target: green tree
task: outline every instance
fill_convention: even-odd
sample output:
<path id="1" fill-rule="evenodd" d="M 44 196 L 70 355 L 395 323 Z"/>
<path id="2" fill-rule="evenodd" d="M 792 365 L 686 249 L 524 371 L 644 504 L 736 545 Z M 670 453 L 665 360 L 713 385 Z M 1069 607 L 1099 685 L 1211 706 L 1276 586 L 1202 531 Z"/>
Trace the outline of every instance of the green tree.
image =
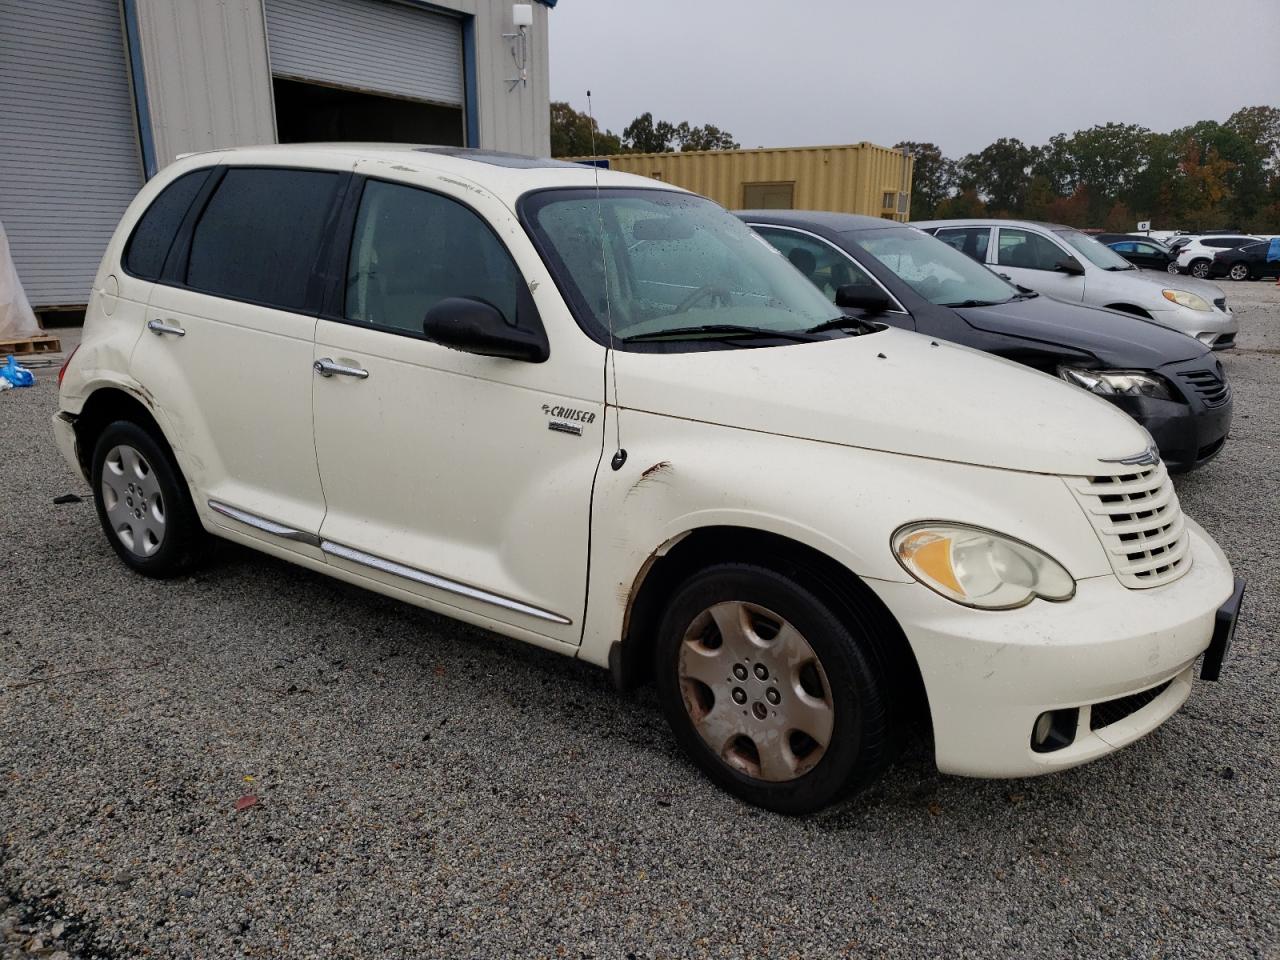
<path id="1" fill-rule="evenodd" d="M 551 153 L 553 157 L 568 157 L 617 154 L 621 152 L 621 138 L 608 131 L 601 131 L 595 121 L 585 113 L 575 111 L 568 102 L 552 102 L 550 106 L 551 128 Z"/>
<path id="2" fill-rule="evenodd" d="M 710 124 L 702 126 L 692 126 L 686 122 L 682 122 L 675 127 L 674 139 L 679 145 L 680 151 L 697 151 L 738 149 L 740 145 L 729 132 Z"/>
<path id="3" fill-rule="evenodd" d="M 676 133 L 676 127 L 665 121 L 655 121 L 651 112 L 644 112 L 624 128 L 622 136 L 624 149 L 633 152 L 648 153 L 667 152 L 673 149 Z"/>
<path id="4" fill-rule="evenodd" d="M 974 188 L 969 188 L 943 200 L 937 208 L 936 215 L 937 219 L 953 219 L 979 218 L 987 216 L 987 207 Z"/>
<path id="5" fill-rule="evenodd" d="M 1255 106 L 1242 108 L 1231 115 L 1225 124 L 1228 129 L 1262 148 L 1266 165 L 1269 171 L 1274 174 L 1280 174 L 1280 108 L 1272 106 Z"/>
<path id="6" fill-rule="evenodd" d="M 1030 171 L 1039 156 L 1039 148 L 1027 146 L 1016 138 L 1001 138 L 977 153 L 968 155 L 960 162 L 961 178 L 968 188 L 975 189 L 990 209 L 1000 214 L 1012 214 L 1022 210 L 1026 197 Z"/>
<path id="7" fill-rule="evenodd" d="M 905 150 L 914 158 L 912 182 L 910 218 L 921 220 L 935 218 L 940 204 L 950 195 L 956 179 L 955 163 L 944 156 L 936 144 L 925 142 L 901 141 L 894 145 L 896 150 Z"/>

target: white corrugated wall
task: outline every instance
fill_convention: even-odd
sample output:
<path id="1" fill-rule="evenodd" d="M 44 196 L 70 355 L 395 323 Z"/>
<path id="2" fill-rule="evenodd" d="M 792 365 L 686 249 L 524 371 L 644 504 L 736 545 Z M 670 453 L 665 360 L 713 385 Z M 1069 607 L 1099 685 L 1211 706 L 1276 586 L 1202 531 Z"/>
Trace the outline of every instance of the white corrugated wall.
<path id="1" fill-rule="evenodd" d="M 86 304 L 102 253 L 123 212 L 143 182 L 118 0 L 60 0 L 55 4 L 0 0 L 0 219 L 5 223 L 18 273 L 33 307 Z"/>

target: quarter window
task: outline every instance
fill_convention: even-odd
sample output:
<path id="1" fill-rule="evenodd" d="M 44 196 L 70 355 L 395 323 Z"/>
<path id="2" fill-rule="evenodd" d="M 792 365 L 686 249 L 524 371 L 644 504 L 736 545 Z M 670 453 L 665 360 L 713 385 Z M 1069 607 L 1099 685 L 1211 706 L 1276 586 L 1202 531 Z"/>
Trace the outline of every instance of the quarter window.
<path id="1" fill-rule="evenodd" d="M 365 187 L 357 217 L 347 271 L 345 317 L 351 321 L 421 335 L 425 313 L 440 300 L 454 297 L 478 299 L 496 307 L 510 325 L 515 326 L 520 274 L 512 258 L 485 221 L 467 207 L 444 196 L 412 187 L 371 180 Z"/>
<path id="2" fill-rule="evenodd" d="M 1057 263 L 1065 259 L 1067 255 L 1053 242 L 1033 232 L 1012 228 L 1000 228 L 998 251 L 998 264 L 1009 267 L 1051 271 L 1056 268 Z"/>
<path id="3" fill-rule="evenodd" d="M 986 227 L 979 228 L 949 228 L 939 229 L 934 236 L 980 263 L 985 263 L 989 243 L 990 229 Z"/>
<path id="4" fill-rule="evenodd" d="M 158 279 L 173 241 L 191 204 L 210 172 L 210 167 L 183 175 L 165 188 L 142 215 L 128 241 L 124 257 L 124 268 L 129 274 L 148 280 Z"/>
<path id="5" fill-rule="evenodd" d="M 189 287 L 224 297 L 295 311 L 316 307 L 309 288 L 323 238 L 323 229 L 341 176 L 337 173 L 287 169 L 231 168 L 219 184 L 194 231 L 186 281 Z"/>

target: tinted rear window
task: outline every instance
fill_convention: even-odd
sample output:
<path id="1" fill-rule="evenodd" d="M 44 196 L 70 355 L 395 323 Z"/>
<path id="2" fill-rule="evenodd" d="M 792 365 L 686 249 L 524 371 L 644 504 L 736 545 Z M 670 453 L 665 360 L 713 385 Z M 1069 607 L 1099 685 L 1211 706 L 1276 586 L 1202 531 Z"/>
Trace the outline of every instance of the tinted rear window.
<path id="1" fill-rule="evenodd" d="M 194 229 L 186 283 L 192 288 L 233 299 L 257 303 L 288 310 L 300 310 L 308 308 L 308 286 L 323 241 L 323 229 L 340 179 L 339 173 L 280 169 L 232 168 L 226 173 Z"/>
<path id="2" fill-rule="evenodd" d="M 162 191 L 140 218 L 126 246 L 123 268 L 130 274 L 148 280 L 156 280 L 159 276 L 172 243 L 191 204 L 207 177 L 211 167 L 182 175 Z"/>

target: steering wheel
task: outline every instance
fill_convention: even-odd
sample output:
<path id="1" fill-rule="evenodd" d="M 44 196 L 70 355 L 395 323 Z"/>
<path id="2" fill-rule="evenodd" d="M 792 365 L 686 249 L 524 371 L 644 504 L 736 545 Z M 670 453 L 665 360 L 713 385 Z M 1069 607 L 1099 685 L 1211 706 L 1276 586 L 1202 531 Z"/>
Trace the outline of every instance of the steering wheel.
<path id="1" fill-rule="evenodd" d="M 693 292 L 678 304 L 671 313 L 676 314 L 683 313 L 702 300 L 709 299 L 712 303 L 728 307 L 731 294 L 726 288 L 713 284 L 706 284 Z"/>

